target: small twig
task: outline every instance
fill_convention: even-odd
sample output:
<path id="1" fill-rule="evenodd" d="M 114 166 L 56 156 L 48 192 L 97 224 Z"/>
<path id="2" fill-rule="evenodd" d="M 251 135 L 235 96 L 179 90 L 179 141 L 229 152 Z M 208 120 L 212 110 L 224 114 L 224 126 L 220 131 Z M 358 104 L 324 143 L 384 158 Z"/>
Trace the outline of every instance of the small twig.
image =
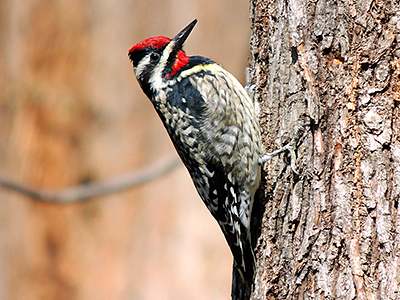
<path id="1" fill-rule="evenodd" d="M 133 172 L 115 178 L 108 181 L 100 182 L 91 182 L 93 183 L 79 185 L 59 190 L 55 190 L 39 188 L 34 188 L 10 181 L 6 179 L 0 178 L 0 187 L 20 193 L 37 200 L 53 203 L 70 203 L 87 200 L 94 197 L 115 193 L 143 184 L 147 183 L 168 173 L 180 165 L 180 159 L 170 159 L 168 163 L 162 163 L 166 159 L 162 159 Z"/>

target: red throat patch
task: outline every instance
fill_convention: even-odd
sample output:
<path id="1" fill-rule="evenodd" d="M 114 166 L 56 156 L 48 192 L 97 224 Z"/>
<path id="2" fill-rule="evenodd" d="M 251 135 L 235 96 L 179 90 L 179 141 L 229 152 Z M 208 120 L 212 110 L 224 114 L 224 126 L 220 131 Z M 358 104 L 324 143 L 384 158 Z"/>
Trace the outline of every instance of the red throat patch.
<path id="1" fill-rule="evenodd" d="M 183 50 L 180 50 L 177 55 L 177 58 L 174 65 L 172 67 L 172 72 L 166 75 L 167 79 L 174 75 L 177 72 L 184 66 L 189 62 L 190 58 L 187 56 Z"/>

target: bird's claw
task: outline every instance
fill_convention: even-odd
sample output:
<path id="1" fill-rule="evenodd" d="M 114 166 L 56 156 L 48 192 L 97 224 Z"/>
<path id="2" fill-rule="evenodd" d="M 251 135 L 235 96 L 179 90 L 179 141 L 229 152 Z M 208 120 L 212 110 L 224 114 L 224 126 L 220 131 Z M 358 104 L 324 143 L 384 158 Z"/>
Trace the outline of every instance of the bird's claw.
<path id="1" fill-rule="evenodd" d="M 296 155 L 294 150 L 296 146 L 297 143 L 302 136 L 305 130 L 305 125 L 297 126 L 294 136 L 289 143 L 279 149 L 276 150 L 272 152 L 261 155 L 259 159 L 259 163 L 260 165 L 271 159 L 275 156 L 285 151 L 289 151 L 290 157 L 291 157 L 290 161 L 290 165 L 292 170 L 295 174 L 300 175 L 298 171 L 297 173 L 295 162 L 296 162 Z"/>

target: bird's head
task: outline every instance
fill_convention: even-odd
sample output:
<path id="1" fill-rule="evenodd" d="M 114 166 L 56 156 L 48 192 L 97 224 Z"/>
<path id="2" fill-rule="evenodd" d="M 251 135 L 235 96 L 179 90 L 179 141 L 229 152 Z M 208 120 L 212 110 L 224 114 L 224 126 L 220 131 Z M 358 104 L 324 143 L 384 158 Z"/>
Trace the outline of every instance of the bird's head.
<path id="1" fill-rule="evenodd" d="M 157 89 L 162 82 L 171 78 L 184 66 L 189 62 L 189 58 L 182 49 L 184 43 L 197 22 L 195 19 L 172 39 L 162 36 L 149 38 L 133 46 L 129 51 L 128 55 L 133 65 L 133 69 L 136 77 L 142 88 L 148 96 L 151 90 Z"/>

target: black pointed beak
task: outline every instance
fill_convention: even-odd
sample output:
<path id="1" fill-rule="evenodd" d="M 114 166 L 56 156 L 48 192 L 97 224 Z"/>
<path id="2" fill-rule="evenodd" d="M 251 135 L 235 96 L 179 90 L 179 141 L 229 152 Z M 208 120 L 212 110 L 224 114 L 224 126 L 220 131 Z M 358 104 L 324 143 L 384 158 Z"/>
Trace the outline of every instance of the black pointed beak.
<path id="1" fill-rule="evenodd" d="M 195 19 L 189 24 L 180 32 L 172 39 L 171 43 L 175 44 L 174 45 L 173 47 L 176 52 L 180 50 L 182 47 L 184 43 L 193 29 L 197 22 L 197 19 Z"/>

